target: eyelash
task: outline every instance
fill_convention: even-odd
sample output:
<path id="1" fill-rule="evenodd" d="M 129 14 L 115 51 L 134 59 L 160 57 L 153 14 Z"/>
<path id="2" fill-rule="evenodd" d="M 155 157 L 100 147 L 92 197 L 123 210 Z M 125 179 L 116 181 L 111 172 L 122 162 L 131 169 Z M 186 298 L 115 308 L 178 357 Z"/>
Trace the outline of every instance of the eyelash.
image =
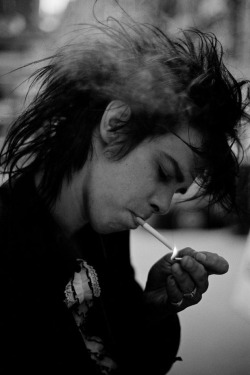
<path id="1" fill-rule="evenodd" d="M 171 178 L 171 176 L 170 175 L 166 175 L 165 169 L 164 171 L 161 166 L 159 166 L 158 171 L 160 179 L 160 180 L 164 182 L 168 182 Z M 188 189 L 183 188 L 178 191 L 178 193 L 182 195 L 186 194 L 187 190 Z"/>
<path id="2" fill-rule="evenodd" d="M 162 166 L 159 166 L 158 171 L 160 179 L 160 180 L 165 182 L 169 180 L 170 176 L 168 175 L 166 175 L 165 171 L 160 167 Z"/>

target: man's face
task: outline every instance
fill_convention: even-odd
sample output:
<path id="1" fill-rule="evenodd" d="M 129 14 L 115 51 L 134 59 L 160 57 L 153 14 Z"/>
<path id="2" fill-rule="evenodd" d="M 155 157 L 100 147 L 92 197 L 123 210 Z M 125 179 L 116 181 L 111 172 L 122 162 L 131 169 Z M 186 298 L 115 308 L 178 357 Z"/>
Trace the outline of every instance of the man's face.
<path id="1" fill-rule="evenodd" d="M 124 158 L 118 161 L 111 160 L 105 153 L 99 150 L 90 161 L 82 183 L 82 200 L 81 204 L 84 218 L 89 221 L 97 232 L 106 233 L 136 228 L 138 225 L 135 219 L 137 215 L 145 220 L 153 214 L 165 214 L 169 209 L 174 193 L 184 193 L 192 183 L 195 177 L 195 156 L 193 152 L 183 141 L 173 134 L 170 133 L 152 140 L 147 140 L 140 144 Z M 178 131 L 178 136 L 188 143 L 198 147 L 200 140 L 199 135 L 193 130 Z"/>

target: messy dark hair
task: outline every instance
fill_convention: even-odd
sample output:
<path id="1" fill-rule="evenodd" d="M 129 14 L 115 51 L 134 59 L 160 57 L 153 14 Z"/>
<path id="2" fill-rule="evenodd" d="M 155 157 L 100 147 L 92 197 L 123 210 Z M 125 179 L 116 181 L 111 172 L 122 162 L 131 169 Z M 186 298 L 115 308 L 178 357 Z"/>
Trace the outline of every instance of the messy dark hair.
<path id="1" fill-rule="evenodd" d="M 70 179 L 73 173 L 81 168 L 92 151 L 92 140 L 93 134 L 109 102 L 113 100 L 121 100 L 131 108 L 131 116 L 129 120 L 118 124 L 114 130 L 123 134 L 122 141 L 115 146 L 111 157 L 119 159 L 125 156 L 146 138 L 159 136 L 171 132 L 176 132 L 180 126 L 189 126 L 198 130 L 202 136 L 202 144 L 199 149 L 189 145 L 203 160 L 203 169 L 198 171 L 198 182 L 200 186 L 200 193 L 209 195 L 212 202 L 220 202 L 225 208 L 231 208 L 235 201 L 235 183 L 239 168 L 239 156 L 238 151 L 241 147 L 239 132 L 248 117 L 246 110 L 249 100 L 248 92 L 243 100 L 243 90 L 249 83 L 245 80 L 236 80 L 225 66 L 223 60 L 223 49 L 214 34 L 201 32 L 193 29 L 182 31 L 177 36 L 170 36 L 157 27 L 147 24 L 132 23 L 126 25 L 113 19 L 112 23 L 80 26 L 77 33 L 85 38 L 76 39 L 62 48 L 53 56 L 47 60 L 46 65 L 36 71 L 33 77 L 32 85 L 39 84 L 39 89 L 33 101 L 14 123 L 10 129 L 0 156 L 2 171 L 9 175 L 9 181 L 27 172 L 34 173 L 40 169 L 44 172 L 40 185 L 41 192 L 51 204 L 56 198 L 65 178 Z"/>

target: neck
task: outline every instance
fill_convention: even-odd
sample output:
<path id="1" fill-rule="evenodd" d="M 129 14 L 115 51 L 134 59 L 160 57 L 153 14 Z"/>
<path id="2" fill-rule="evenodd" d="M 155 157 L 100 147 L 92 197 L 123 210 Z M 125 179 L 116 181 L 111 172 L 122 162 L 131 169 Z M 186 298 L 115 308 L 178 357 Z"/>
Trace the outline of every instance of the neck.
<path id="1" fill-rule="evenodd" d="M 80 203 L 79 196 L 83 192 L 77 192 L 73 185 L 71 183 L 64 180 L 61 189 L 60 193 L 57 198 L 50 211 L 52 216 L 65 235 L 68 237 L 72 236 L 88 222 L 86 218 L 82 216 L 83 209 Z M 37 187 L 42 177 L 42 173 L 38 173 L 35 178 L 35 183 Z"/>

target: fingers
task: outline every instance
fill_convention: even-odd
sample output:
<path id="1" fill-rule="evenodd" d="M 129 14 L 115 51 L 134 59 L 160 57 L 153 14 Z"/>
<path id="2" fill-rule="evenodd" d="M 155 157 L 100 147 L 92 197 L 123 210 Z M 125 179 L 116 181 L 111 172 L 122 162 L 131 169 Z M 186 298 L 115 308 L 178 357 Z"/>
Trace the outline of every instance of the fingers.
<path id="1" fill-rule="evenodd" d="M 182 293 L 187 293 L 193 290 L 195 286 L 194 282 L 188 273 L 177 263 L 175 263 L 172 267 L 172 274 L 174 278 L 175 282 L 176 281 L 179 288 Z"/>
<path id="2" fill-rule="evenodd" d="M 183 294 L 173 276 L 169 276 L 167 279 L 166 288 L 167 288 L 167 292 L 169 299 L 170 302 L 173 303 L 177 303 L 183 300 Z"/>
<path id="3" fill-rule="evenodd" d="M 201 299 L 203 293 L 205 293 L 209 286 L 208 277 L 211 274 L 223 274 L 227 272 L 229 266 L 227 261 L 222 257 L 214 253 L 206 252 L 197 252 L 190 248 L 180 250 L 179 255 L 182 259 L 178 262 L 173 261 L 171 271 L 172 269 L 172 275 L 167 282 L 167 290 L 170 300 L 179 312 L 188 306 L 198 303 Z"/>
<path id="4" fill-rule="evenodd" d="M 188 255 L 195 259 L 206 268 L 209 274 L 219 274 L 217 275 L 223 274 L 227 272 L 229 268 L 229 265 L 227 261 L 222 257 L 215 253 L 207 252 L 208 251 L 197 252 L 194 250 L 190 248 L 185 248 L 181 250 L 180 250 L 178 254 L 178 257 L 182 257 L 182 258 L 186 255 Z"/>
<path id="5" fill-rule="evenodd" d="M 198 252 L 194 254 L 193 253 L 194 258 L 200 263 L 204 265 L 204 267 L 208 270 L 209 274 L 216 274 L 221 275 L 219 274 L 224 274 L 228 271 L 229 267 L 229 265 L 227 261 L 222 257 L 215 253 L 207 252 Z"/>
<path id="6" fill-rule="evenodd" d="M 200 293 L 204 293 L 208 288 L 208 275 L 207 271 L 203 265 L 190 256 L 184 256 L 180 262 L 181 263 L 174 263 L 172 267 L 172 273 L 180 288 L 184 293 L 188 293 L 194 289 L 194 287 L 197 287 Z"/>
<path id="7" fill-rule="evenodd" d="M 180 311 L 184 309 L 189 306 L 196 304 L 202 299 L 202 294 L 205 293 L 208 288 L 208 275 L 207 271 L 203 265 L 193 258 L 195 252 L 190 249 L 187 253 L 191 255 L 186 255 L 181 259 L 180 263 L 173 263 L 172 268 L 172 275 L 167 280 L 167 291 L 171 305 L 176 311 Z"/>
<path id="8" fill-rule="evenodd" d="M 198 292 L 198 291 L 195 287 L 186 297 L 185 295 L 181 290 L 177 282 L 172 275 L 167 278 L 166 287 L 168 296 L 169 306 L 171 310 L 178 312 L 183 310 L 189 306 L 196 304 L 202 299 L 202 294 Z"/>
<path id="9" fill-rule="evenodd" d="M 194 255 L 198 252 L 189 247 L 186 248 L 182 249 L 178 251 L 178 257 L 182 257 L 186 255 L 194 256 Z"/>
<path id="10" fill-rule="evenodd" d="M 214 253 L 208 252 L 197 252 L 189 247 L 184 249 L 180 250 L 178 255 L 181 259 L 179 261 L 171 260 L 171 253 L 167 254 L 154 264 L 150 270 L 145 291 L 151 298 L 151 304 L 167 306 L 170 311 L 178 312 L 185 309 L 187 307 L 198 303 L 208 288 L 209 283 L 208 278 L 210 274 L 223 274 L 227 272 L 229 267 L 227 261 L 222 257 Z"/>

